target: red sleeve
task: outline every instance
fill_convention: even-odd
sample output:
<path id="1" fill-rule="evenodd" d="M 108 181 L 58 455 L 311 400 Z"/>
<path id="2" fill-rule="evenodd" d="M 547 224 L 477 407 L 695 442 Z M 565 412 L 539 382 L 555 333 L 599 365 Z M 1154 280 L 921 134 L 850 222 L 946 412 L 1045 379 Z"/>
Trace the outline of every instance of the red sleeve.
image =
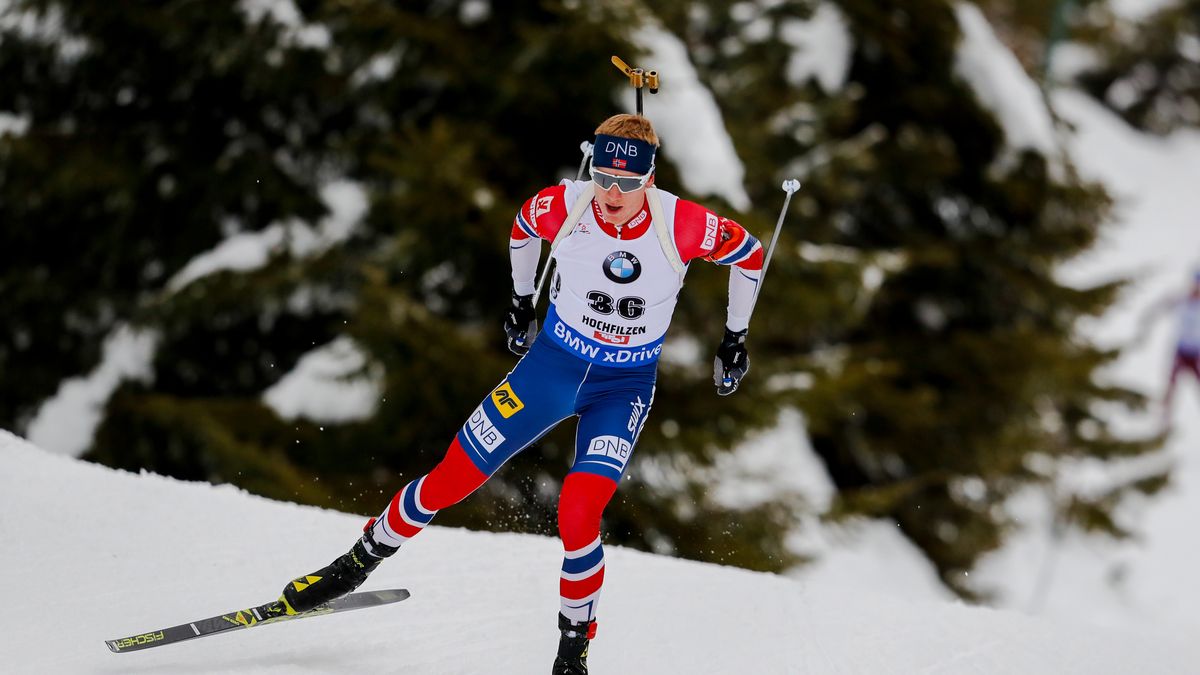
<path id="1" fill-rule="evenodd" d="M 511 236 L 515 240 L 522 240 L 535 237 L 552 241 L 557 234 L 568 214 L 565 195 L 566 187 L 561 185 L 545 188 L 525 202 L 514 219 Z"/>
<path id="2" fill-rule="evenodd" d="M 674 221 L 675 240 L 682 262 L 687 263 L 693 259 L 710 255 L 716 246 L 718 240 L 720 217 L 697 203 L 679 199 L 676 206 Z"/>
<path id="3" fill-rule="evenodd" d="M 762 248 L 756 238 L 735 221 L 717 215 L 703 206 L 682 199 L 677 202 L 674 222 L 676 244 L 682 260 L 685 264 L 693 259 L 702 257 L 718 264 L 728 265 L 733 264 L 748 270 L 762 269 Z"/>

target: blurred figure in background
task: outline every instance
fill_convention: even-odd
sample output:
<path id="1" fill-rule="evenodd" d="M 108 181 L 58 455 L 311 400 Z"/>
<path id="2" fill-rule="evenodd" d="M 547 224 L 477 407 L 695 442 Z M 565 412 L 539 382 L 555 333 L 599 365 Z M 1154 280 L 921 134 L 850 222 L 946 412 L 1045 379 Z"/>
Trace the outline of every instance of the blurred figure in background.
<path id="1" fill-rule="evenodd" d="M 1141 332 L 1143 336 L 1149 331 L 1155 317 L 1169 311 L 1174 311 L 1178 319 L 1178 333 L 1169 377 L 1162 400 L 1162 424 L 1165 431 L 1172 427 L 1172 404 L 1179 377 L 1183 373 L 1188 373 L 1200 384 L 1200 266 L 1193 273 L 1190 291 L 1186 295 L 1167 297 L 1152 306 L 1143 317 Z"/>
<path id="2" fill-rule="evenodd" d="M 559 588 L 559 649 L 553 668 L 554 675 L 586 675 L 588 645 L 596 630 L 595 616 L 606 566 L 600 533 L 601 514 L 618 487 L 653 403 L 658 359 L 689 261 L 701 259 L 731 268 L 724 336 L 716 351 L 713 381 L 719 395 L 731 395 L 750 366 L 744 341 L 764 258 L 761 244 L 739 224 L 654 187 L 654 160 L 659 140 L 650 122 L 642 116 L 616 115 L 597 127 L 590 181 L 565 181 L 528 199 L 514 221 L 510 236 L 513 294 L 505 325 L 509 350 L 523 357 L 509 375 L 478 405 L 452 441 L 443 460 L 432 471 L 402 488 L 350 551 L 325 568 L 289 583 L 281 596 L 289 614 L 306 611 L 357 588 L 380 562 L 421 531 L 437 512 L 466 498 L 515 455 L 567 418 L 578 417 L 574 462 L 563 483 L 559 499 L 558 527 L 564 551 Z M 542 334 L 538 334 L 534 299 L 541 240 L 552 241 L 557 269 L 549 286 L 550 305 Z"/>

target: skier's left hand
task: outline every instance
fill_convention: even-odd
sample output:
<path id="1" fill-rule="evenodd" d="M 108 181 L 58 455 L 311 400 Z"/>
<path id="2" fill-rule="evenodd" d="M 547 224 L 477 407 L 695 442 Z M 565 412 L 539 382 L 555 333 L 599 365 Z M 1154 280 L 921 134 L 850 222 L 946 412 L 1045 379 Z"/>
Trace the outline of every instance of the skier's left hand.
<path id="1" fill-rule="evenodd" d="M 718 395 L 725 396 L 732 394 L 738 388 L 740 381 L 749 371 L 749 361 L 745 341 L 748 330 L 732 331 L 726 328 L 714 360 L 714 383 L 717 388 Z"/>

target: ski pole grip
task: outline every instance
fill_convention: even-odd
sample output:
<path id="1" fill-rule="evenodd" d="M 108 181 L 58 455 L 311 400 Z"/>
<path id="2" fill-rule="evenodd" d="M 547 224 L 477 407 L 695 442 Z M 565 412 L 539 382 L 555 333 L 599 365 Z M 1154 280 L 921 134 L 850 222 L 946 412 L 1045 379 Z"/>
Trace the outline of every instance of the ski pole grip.
<path id="1" fill-rule="evenodd" d="M 760 274 L 751 302 L 750 313 L 752 314 L 763 285 L 772 257 L 775 252 L 780 232 L 793 194 L 800 189 L 801 183 L 795 179 L 788 179 L 783 181 L 781 187 L 786 194 L 769 247 L 766 249 Z"/>
<path id="2" fill-rule="evenodd" d="M 591 157 L 593 150 L 593 144 L 585 140 L 581 143 L 580 148 L 582 155 L 580 164 L 577 173 L 576 180 L 582 180 L 585 171 L 587 167 L 589 155 Z"/>

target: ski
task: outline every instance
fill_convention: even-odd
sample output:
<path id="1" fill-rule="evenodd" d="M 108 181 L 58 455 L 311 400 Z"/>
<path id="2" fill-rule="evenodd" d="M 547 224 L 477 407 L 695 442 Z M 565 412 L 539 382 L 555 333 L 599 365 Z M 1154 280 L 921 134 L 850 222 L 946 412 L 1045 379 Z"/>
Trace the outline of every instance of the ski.
<path id="1" fill-rule="evenodd" d="M 287 614 L 285 605 L 278 600 L 265 604 L 175 626 L 106 641 L 108 648 L 115 653 L 137 651 L 235 630 L 295 619 L 305 618 L 383 605 L 398 602 L 408 598 L 410 594 L 407 589 L 388 589 L 382 590 L 350 593 L 306 612 L 295 614 Z"/>

